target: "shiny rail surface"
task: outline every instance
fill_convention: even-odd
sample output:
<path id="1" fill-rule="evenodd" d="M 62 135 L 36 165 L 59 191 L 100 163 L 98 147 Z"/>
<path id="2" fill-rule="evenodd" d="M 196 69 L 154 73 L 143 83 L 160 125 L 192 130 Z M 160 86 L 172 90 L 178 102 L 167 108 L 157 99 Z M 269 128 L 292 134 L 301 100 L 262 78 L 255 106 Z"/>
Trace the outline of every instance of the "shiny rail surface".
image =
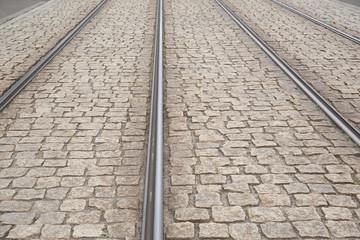
<path id="1" fill-rule="evenodd" d="M 31 81 L 59 52 L 66 46 L 85 25 L 96 15 L 105 4 L 108 0 L 103 0 L 100 4 L 93 9 L 80 23 L 76 25 L 74 29 L 70 32 L 53 48 L 43 57 L 22 77 L 3 94 L 0 98 L 0 111 L 2 111 Z"/>
<path id="2" fill-rule="evenodd" d="M 356 37 L 346 33 L 321 21 L 314 18 L 302 12 L 283 3 L 277 0 L 270 0 L 280 6 L 285 8 L 292 12 L 297 14 L 313 22 L 338 34 L 358 44 L 360 44 L 360 39 Z"/>
<path id="3" fill-rule="evenodd" d="M 356 144 L 360 146 L 360 132 L 357 128 L 353 126 L 333 107 L 313 88 L 283 60 L 266 44 L 263 40 L 234 13 L 231 9 L 220 0 L 215 0 L 229 16 L 251 37 L 267 54 L 298 86 L 306 95 L 320 107 L 327 116 L 353 140 Z"/>
<path id="4" fill-rule="evenodd" d="M 156 25 L 154 46 L 153 69 L 152 91 L 151 102 L 148 148 L 146 168 L 145 189 L 144 197 L 143 214 L 141 240 L 163 240 L 163 154 L 163 0 L 157 0 L 157 6 Z"/>

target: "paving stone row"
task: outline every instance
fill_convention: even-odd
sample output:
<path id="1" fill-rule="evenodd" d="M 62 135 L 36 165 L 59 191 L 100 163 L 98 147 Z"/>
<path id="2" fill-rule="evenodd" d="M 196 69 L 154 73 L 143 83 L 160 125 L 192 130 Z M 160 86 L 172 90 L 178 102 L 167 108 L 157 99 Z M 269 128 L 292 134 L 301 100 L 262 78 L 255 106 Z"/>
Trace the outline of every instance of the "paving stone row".
<path id="1" fill-rule="evenodd" d="M 333 239 L 360 238 L 359 222 L 360 186 L 360 150 L 335 127 L 321 112 L 228 16 L 213 0 L 174 0 L 165 2 L 166 94 L 166 115 L 168 123 L 168 136 L 166 140 L 169 152 L 165 175 L 169 177 L 167 181 L 165 219 L 166 239 L 310 239 L 329 238 Z"/>
<path id="2" fill-rule="evenodd" d="M 300 1 L 292 0 L 280 0 L 284 3 L 322 21 L 347 33 L 355 36 L 360 37 L 360 28 L 359 24 L 360 18 L 359 14 L 360 8 L 356 6 L 335 0 L 323 0 L 325 1 L 307 0 Z"/>
<path id="3" fill-rule="evenodd" d="M 139 2 L 135 0 L 121 1 L 109 0 L 104 7 L 61 52 L 26 88 L 0 115 L 0 237 L 8 239 L 102 239 L 139 239 L 140 218 L 141 214 L 140 209 L 142 199 L 145 152 L 146 113 L 148 104 L 155 6 L 154 2 L 149 0 Z"/>
<path id="4" fill-rule="evenodd" d="M 51 0 L 41 6 L 0 25 L 0 96 L 32 66 L 53 47 L 79 22 L 96 6 L 102 1 L 98 0 L 90 0 L 86 1 L 76 0 L 71 1 Z"/>
<path id="5" fill-rule="evenodd" d="M 358 56 L 359 52 L 358 44 L 352 42 L 277 5 L 269 1 L 263 1 L 257 0 L 253 1 L 229 0 L 225 2 L 251 27 L 286 61 L 307 81 L 338 110 L 357 127 L 360 128 L 360 85 L 356 77 L 360 74 L 360 68 Z"/>

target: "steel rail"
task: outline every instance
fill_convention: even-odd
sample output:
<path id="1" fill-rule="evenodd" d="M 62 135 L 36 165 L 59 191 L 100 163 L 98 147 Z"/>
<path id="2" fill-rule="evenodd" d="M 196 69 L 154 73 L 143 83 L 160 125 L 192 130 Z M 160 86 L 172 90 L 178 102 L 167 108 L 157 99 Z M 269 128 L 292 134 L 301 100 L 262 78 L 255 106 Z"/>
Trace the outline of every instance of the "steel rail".
<path id="1" fill-rule="evenodd" d="M 69 32 L 64 38 L 43 57 L 27 72 L 9 89 L 0 97 L 0 111 L 2 111 L 31 81 L 59 52 L 65 47 L 84 26 L 92 19 L 105 4 L 108 0 L 103 0 L 100 4 L 95 7 L 80 23 L 76 25 L 74 29 Z"/>
<path id="2" fill-rule="evenodd" d="M 151 103 L 150 118 L 147 157 L 145 183 L 144 199 L 142 225 L 141 240 L 163 240 L 163 182 L 162 178 L 163 174 L 163 96 L 163 0 L 158 0 L 157 4 L 156 25 L 154 47 L 152 88 Z"/>
<path id="3" fill-rule="evenodd" d="M 346 33 L 321 21 L 310 16 L 302 12 L 283 3 L 277 0 L 270 0 L 278 5 L 285 8 L 292 12 L 297 14 L 311 21 L 340 35 L 358 44 L 360 44 L 360 39 L 356 37 Z"/>
<path id="4" fill-rule="evenodd" d="M 220 0 L 215 0 L 245 32 L 264 50 L 267 54 L 299 87 L 308 97 L 318 105 L 331 120 L 335 122 L 338 127 L 342 129 L 356 144 L 360 146 L 360 131 L 353 126 L 333 107 L 313 88 L 283 60 L 249 27 L 227 6 Z"/>

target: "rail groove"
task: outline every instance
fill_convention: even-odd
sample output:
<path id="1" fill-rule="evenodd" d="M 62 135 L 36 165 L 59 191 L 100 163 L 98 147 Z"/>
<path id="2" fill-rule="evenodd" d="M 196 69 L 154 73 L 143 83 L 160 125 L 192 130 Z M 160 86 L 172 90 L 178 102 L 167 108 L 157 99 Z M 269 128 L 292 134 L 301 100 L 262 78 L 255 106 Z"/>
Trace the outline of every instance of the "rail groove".
<path id="1" fill-rule="evenodd" d="M 158 0 L 157 4 L 156 25 L 154 46 L 153 69 L 152 91 L 151 100 L 151 105 L 147 156 L 145 186 L 143 213 L 141 240 L 163 240 L 163 181 L 162 177 L 163 171 L 163 91 L 163 0 Z"/>
<path id="2" fill-rule="evenodd" d="M 327 116 L 353 140 L 356 144 L 360 146 L 360 132 L 357 128 L 353 126 L 333 107 L 313 88 L 298 74 L 283 60 L 270 48 L 259 36 L 238 17 L 229 7 L 220 0 L 215 0 L 225 12 L 249 35 L 284 72 L 293 80 L 304 93 L 322 109 Z"/>
<path id="3" fill-rule="evenodd" d="M 105 4 L 108 0 L 103 0 L 100 4 L 95 7 L 80 23 L 76 25 L 74 29 L 70 32 L 53 48 L 43 57 L 9 89 L 0 97 L 0 111 L 2 111 L 31 81 L 59 52 L 66 46 L 85 25 L 96 15 Z"/>
<path id="4" fill-rule="evenodd" d="M 317 24 L 334 32 L 358 44 L 360 44 L 360 39 L 356 37 L 346 33 L 336 28 L 325 23 L 306 14 L 281 2 L 277 0 L 271 0 L 271 1 L 284 8 L 311 21 Z"/>

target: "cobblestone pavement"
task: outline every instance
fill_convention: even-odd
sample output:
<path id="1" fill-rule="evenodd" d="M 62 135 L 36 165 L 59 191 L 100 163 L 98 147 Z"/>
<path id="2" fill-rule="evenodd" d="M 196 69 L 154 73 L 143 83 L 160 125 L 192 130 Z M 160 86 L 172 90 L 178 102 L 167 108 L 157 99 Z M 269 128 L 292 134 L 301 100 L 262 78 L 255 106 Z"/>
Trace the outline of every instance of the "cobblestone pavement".
<path id="1" fill-rule="evenodd" d="M 6 21 L 10 20 L 15 17 L 28 11 L 45 3 L 45 1 L 41 0 L 19 0 L 15 1 L 11 0 L 2 0 L 0 3 L 0 25 L 2 21 Z"/>
<path id="2" fill-rule="evenodd" d="M 340 132 L 334 126 L 314 104 L 303 95 L 290 80 L 228 16 L 213 0 L 174 0 L 165 2 L 166 90 L 166 109 L 169 127 L 167 141 L 170 156 L 166 168 L 165 176 L 169 176 L 166 186 L 166 207 L 165 222 L 167 239 L 317 239 L 321 238 L 342 239 L 348 237 L 355 239 L 360 238 L 359 223 L 360 179 L 360 150 Z"/>
<path id="3" fill-rule="evenodd" d="M 360 37 L 360 28 L 359 24 L 360 20 L 360 13 L 359 15 L 360 7 L 356 6 L 335 0 L 325 0 L 321 1 L 311 0 L 304 0 L 300 1 L 296 0 L 282 0 L 280 1 L 303 12 L 322 21 L 343 31 L 347 33 L 355 36 Z"/>
<path id="4" fill-rule="evenodd" d="M 356 126 L 360 129 L 360 85 L 358 79 L 360 72 L 359 56 L 360 52 L 359 45 L 352 42 L 281 7 L 269 1 L 253 0 L 255 1 L 229 0 L 225 2 L 251 27 L 284 59 L 294 68 L 298 71 L 303 78 L 307 81 L 326 98 L 348 119 Z"/>
<path id="5" fill-rule="evenodd" d="M 0 97 L 6 89 L 7 89 L 27 71 L 59 41 L 98 4 L 101 0 L 91 0 L 87 1 L 77 0 L 68 1 L 52 0 L 47 3 L 12 20 L 4 23 L 0 25 Z"/>
<path id="6" fill-rule="evenodd" d="M 152 0 L 140 1 L 132 0 L 122 1 L 110 0 L 104 7 L 64 49 L 0 115 L 0 197 L 0 238 L 13 239 L 83 239 L 88 238 L 105 239 L 139 239 L 140 215 L 139 207 L 143 192 L 143 171 L 146 119 L 152 52 L 155 5 Z"/>

